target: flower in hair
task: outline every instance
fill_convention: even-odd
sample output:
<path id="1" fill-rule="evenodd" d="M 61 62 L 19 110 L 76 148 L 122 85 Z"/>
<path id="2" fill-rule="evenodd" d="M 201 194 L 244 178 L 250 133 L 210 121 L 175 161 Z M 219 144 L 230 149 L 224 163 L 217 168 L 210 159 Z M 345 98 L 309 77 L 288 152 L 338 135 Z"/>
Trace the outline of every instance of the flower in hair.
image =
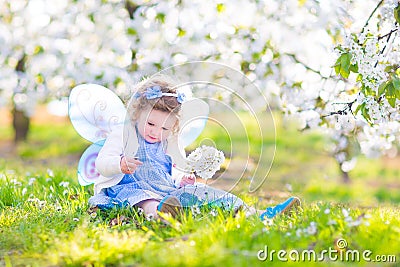
<path id="1" fill-rule="evenodd" d="M 148 87 L 144 93 L 145 97 L 148 99 L 152 99 L 159 98 L 163 96 L 163 94 L 160 86 L 156 85 L 157 86 Z"/>
<path id="2" fill-rule="evenodd" d="M 149 100 L 151 99 L 160 98 L 163 96 L 169 96 L 176 97 L 178 102 L 180 103 L 180 104 L 184 102 L 186 98 L 185 94 L 180 92 L 176 93 L 163 93 L 160 86 L 158 85 L 154 85 L 156 86 L 147 87 L 144 93 L 142 94 L 137 92 L 135 93 L 133 97 L 136 99 L 140 98 L 143 95 Z"/>
<path id="3" fill-rule="evenodd" d="M 181 105 L 186 99 L 186 95 L 184 93 L 180 92 L 178 92 L 177 95 L 177 100 Z"/>

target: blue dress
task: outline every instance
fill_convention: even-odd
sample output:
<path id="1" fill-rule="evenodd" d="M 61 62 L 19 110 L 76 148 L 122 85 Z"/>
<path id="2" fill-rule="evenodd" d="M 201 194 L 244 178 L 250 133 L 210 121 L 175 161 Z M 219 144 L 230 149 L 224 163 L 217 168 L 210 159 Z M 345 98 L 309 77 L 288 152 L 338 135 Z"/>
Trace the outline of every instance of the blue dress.
<path id="1" fill-rule="evenodd" d="M 179 188 L 175 186 L 171 176 L 172 162 L 171 157 L 165 153 L 165 150 L 167 142 L 148 143 L 136 130 L 139 144 L 138 150 L 135 156 L 144 163 L 137 168 L 133 174 L 125 174 L 123 178 L 118 184 L 108 188 L 103 189 L 99 194 L 92 196 L 89 200 L 89 204 L 101 208 L 111 208 L 115 206 L 124 206 L 128 205 L 133 206 L 142 201 L 151 199 L 160 200 L 169 195 L 178 197 L 184 207 L 207 205 L 213 205 L 236 210 L 244 204 L 242 200 L 236 196 L 225 191 L 210 187 L 204 184 L 187 185 Z"/>

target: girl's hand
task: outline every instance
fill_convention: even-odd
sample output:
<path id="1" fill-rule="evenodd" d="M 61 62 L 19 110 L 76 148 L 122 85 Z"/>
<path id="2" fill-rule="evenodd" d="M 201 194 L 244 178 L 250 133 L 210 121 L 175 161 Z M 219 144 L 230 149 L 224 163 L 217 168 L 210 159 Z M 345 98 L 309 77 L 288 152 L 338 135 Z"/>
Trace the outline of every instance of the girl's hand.
<path id="1" fill-rule="evenodd" d="M 183 176 L 183 177 L 180 183 L 180 187 L 182 187 L 190 184 L 194 184 L 196 181 L 196 176 L 193 174 L 189 174 L 191 175 L 187 175 Z"/>
<path id="2" fill-rule="evenodd" d="M 134 157 L 127 157 L 123 156 L 121 159 L 120 164 L 120 166 L 122 173 L 126 174 L 130 174 L 134 173 L 138 166 L 142 165 L 143 163 L 136 158 Z"/>

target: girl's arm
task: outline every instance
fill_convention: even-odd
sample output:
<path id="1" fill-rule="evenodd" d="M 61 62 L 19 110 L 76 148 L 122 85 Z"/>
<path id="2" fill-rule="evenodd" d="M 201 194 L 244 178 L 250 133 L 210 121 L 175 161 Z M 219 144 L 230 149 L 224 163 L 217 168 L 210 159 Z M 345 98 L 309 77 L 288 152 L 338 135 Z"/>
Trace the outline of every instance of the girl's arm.
<path id="1" fill-rule="evenodd" d="M 103 147 L 101 149 L 95 162 L 96 168 L 99 173 L 103 176 L 107 177 L 111 177 L 114 175 L 122 173 L 120 165 L 121 160 L 121 156 L 123 153 L 123 126 L 117 126 L 109 135 L 106 140 Z"/>
<path id="2" fill-rule="evenodd" d="M 177 168 L 176 164 L 173 164 L 172 169 L 172 176 L 171 174 L 172 180 L 173 180 L 176 187 L 178 188 L 182 187 L 186 185 L 193 184 L 196 182 L 196 176 L 193 174 L 187 173 L 183 171 L 182 171 L 178 168 Z"/>
<path id="3" fill-rule="evenodd" d="M 172 176 L 171 174 L 172 180 L 173 180 L 176 187 L 178 188 L 183 186 L 182 183 L 185 179 L 185 177 L 190 175 L 178 169 L 176 165 L 177 164 L 173 164 L 172 169 Z"/>
<path id="4" fill-rule="evenodd" d="M 196 176 L 193 174 L 188 174 L 184 176 L 183 176 L 180 183 L 180 187 L 182 187 L 186 185 L 193 185 L 196 181 Z"/>
<path id="5" fill-rule="evenodd" d="M 181 182 L 184 176 L 190 175 L 182 170 L 186 163 L 186 157 L 185 152 L 183 148 L 179 149 L 177 137 L 176 135 L 171 135 L 168 139 L 166 153 L 172 157 L 173 164 L 172 167 L 172 172 L 171 177 L 174 182 L 174 183 L 177 188 L 181 187 Z"/>

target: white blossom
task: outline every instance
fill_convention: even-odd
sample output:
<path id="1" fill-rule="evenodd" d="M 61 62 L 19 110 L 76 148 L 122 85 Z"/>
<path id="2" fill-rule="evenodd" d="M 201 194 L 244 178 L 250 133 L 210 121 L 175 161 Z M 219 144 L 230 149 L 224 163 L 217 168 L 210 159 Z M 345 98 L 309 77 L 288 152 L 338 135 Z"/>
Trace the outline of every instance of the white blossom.
<path id="1" fill-rule="evenodd" d="M 203 145 L 203 146 L 197 148 L 189 154 L 187 158 L 187 162 L 186 171 L 191 173 L 195 173 L 199 176 L 204 179 L 208 179 L 212 177 L 220 168 L 221 164 L 224 162 L 225 158 L 223 152 L 218 150 L 213 147 Z"/>
<path id="2" fill-rule="evenodd" d="M 328 225 L 336 225 L 337 223 L 337 221 L 332 219 L 330 219 L 327 224 Z"/>
<path id="3" fill-rule="evenodd" d="M 297 237 L 301 237 L 301 236 L 303 232 L 303 230 L 301 229 L 297 229 L 296 231 L 296 235 Z"/>
<path id="4" fill-rule="evenodd" d="M 47 169 L 47 173 L 49 177 L 54 177 L 54 173 L 53 170 L 49 169 Z"/>
<path id="5" fill-rule="evenodd" d="M 141 208 L 139 207 L 137 211 L 138 213 L 138 215 L 143 215 L 144 213 L 144 212 L 143 208 Z"/>
<path id="6" fill-rule="evenodd" d="M 352 159 L 347 161 L 343 161 L 341 165 L 341 168 L 343 172 L 348 172 L 352 170 L 355 166 L 357 161 L 357 158 L 353 157 Z"/>
<path id="7" fill-rule="evenodd" d="M 33 184 L 36 180 L 37 179 L 33 177 L 32 176 L 29 180 L 28 184 L 31 186 L 32 184 L 33 186 Z"/>
<path id="8" fill-rule="evenodd" d="M 59 183 L 59 186 L 64 187 L 68 187 L 69 186 L 69 182 L 63 181 Z"/>
<path id="9" fill-rule="evenodd" d="M 280 1 L 226 1 L 218 2 L 207 0 L 179 1 L 160 1 L 148 5 L 146 1 L 139 1 L 137 9 L 130 18 L 123 1 L 83 1 L 51 0 L 21 1 L 8 0 L 0 3 L 0 8 L 7 19 L 0 22 L 0 105 L 13 104 L 28 115 L 33 115 L 36 102 L 43 102 L 50 96 L 59 98 L 67 95 L 72 85 L 91 82 L 101 83 L 121 94 L 140 76 L 153 73 L 175 64 L 196 60 L 211 60 L 241 70 L 257 84 L 272 102 L 283 110 L 286 115 L 299 119 L 301 129 L 322 128 L 330 136 L 341 134 L 360 142 L 362 154 L 375 157 L 393 151 L 399 133 L 383 134 L 374 127 L 385 129 L 387 123 L 400 121 L 399 100 L 393 109 L 385 98 L 381 99 L 361 92 L 361 84 L 376 94 L 380 84 L 391 79 L 385 67 L 400 63 L 399 31 L 394 32 L 389 41 L 379 37 L 396 28 L 393 10 L 398 4 L 398 0 L 385 0 L 379 7 L 367 26 L 363 28 L 366 20 L 377 3 L 371 0 L 345 1 L 304 1 L 300 6 L 296 0 Z M 354 74 L 343 80 L 335 80 L 332 69 L 337 55 L 348 52 L 352 55 L 351 63 L 358 66 L 359 81 Z M 328 116 L 337 101 L 354 101 L 352 112 L 363 103 L 370 118 L 368 122 L 362 115 L 349 113 L 345 116 Z M 337 156 L 344 163 L 346 170 L 353 166 L 352 155 Z M 22 73 L 15 70 L 16 64 L 26 54 L 26 69 Z M 341 51 L 333 49 L 332 39 L 336 42 L 342 40 Z M 54 177 L 54 173 L 50 172 L 48 177 Z M 212 175 L 204 171 L 205 176 Z"/>
<path id="10" fill-rule="evenodd" d="M 49 1 L 50 0 L 22 1 L 7 0 L 0 3 L 1 12 L 7 19 L 0 20 L 0 88 L 1 100 L 7 100 L 3 104 L 14 103 L 17 109 L 24 111 L 26 115 L 32 116 L 34 112 L 36 103 L 50 97 L 59 97 L 67 95 L 71 85 L 80 83 L 97 81 L 115 87 L 120 86 L 128 75 L 122 75 L 117 69 L 122 69 L 130 65 L 132 56 L 129 39 L 126 34 L 126 28 L 125 21 L 128 15 L 124 10 L 122 2 L 110 1 L 106 3 L 98 0 L 73 2 L 65 0 Z M 16 72 L 15 65 L 25 54 L 25 70 Z M 117 78 L 121 81 L 117 85 Z"/>
<path id="11" fill-rule="evenodd" d="M 22 190 L 22 192 L 21 192 L 23 196 L 27 193 L 27 188 L 24 187 Z"/>
<path id="12" fill-rule="evenodd" d="M 273 219 L 266 218 L 263 220 L 263 224 L 266 226 L 272 226 L 273 224 Z"/>
<path id="13" fill-rule="evenodd" d="M 311 225 L 306 228 L 306 233 L 310 234 L 308 235 L 312 235 L 316 234 L 317 230 L 317 226 L 315 222 L 311 222 L 310 224 Z"/>
<path id="14" fill-rule="evenodd" d="M 214 209 L 213 208 L 210 212 L 210 215 L 214 217 L 216 217 L 218 214 L 218 212 Z"/>
<path id="15" fill-rule="evenodd" d="M 155 217 L 153 213 L 148 213 L 150 214 L 146 214 L 146 220 L 149 221 L 153 221 Z"/>
<path id="16" fill-rule="evenodd" d="M 200 208 L 196 205 L 190 207 L 192 214 L 193 217 L 195 217 L 201 214 Z"/>
<path id="17" fill-rule="evenodd" d="M 22 186 L 22 183 L 16 179 L 15 178 L 10 181 L 13 185 L 18 186 Z"/>
<path id="18" fill-rule="evenodd" d="M 343 208 L 342 211 L 342 213 L 345 218 L 349 217 L 349 211 L 348 210 Z"/>

